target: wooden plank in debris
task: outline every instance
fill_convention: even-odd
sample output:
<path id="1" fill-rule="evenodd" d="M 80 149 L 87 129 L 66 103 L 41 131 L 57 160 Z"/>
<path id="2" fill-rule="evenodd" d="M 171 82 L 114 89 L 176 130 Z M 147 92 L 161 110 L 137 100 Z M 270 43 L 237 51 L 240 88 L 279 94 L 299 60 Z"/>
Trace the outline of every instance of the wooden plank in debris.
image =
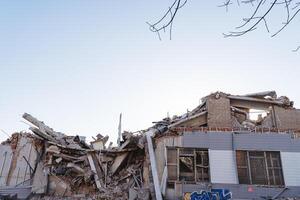
<path id="1" fill-rule="evenodd" d="M 23 116 L 24 120 L 25 119 L 37 127 L 43 132 L 45 132 L 53 137 L 61 137 L 63 134 L 56 132 L 51 128 L 48 126 L 43 123 L 45 122 L 40 121 L 29 114 L 28 113 L 24 113 Z"/>
<path id="2" fill-rule="evenodd" d="M 47 134 L 43 131 L 39 129 L 34 127 L 30 127 L 29 129 L 34 133 L 40 137 L 41 137 L 46 140 L 56 142 L 56 140 L 54 138 Z"/>
<path id="3" fill-rule="evenodd" d="M 254 93 L 244 95 L 242 95 L 246 97 L 261 98 L 263 99 L 268 96 L 275 99 L 276 97 L 277 99 L 277 96 L 276 91 L 266 91 L 262 92 Z"/>
<path id="4" fill-rule="evenodd" d="M 139 138 L 137 145 L 139 148 L 144 149 L 144 145 L 146 141 L 146 136 L 143 135 L 141 138 Z"/>
<path id="5" fill-rule="evenodd" d="M 129 146 L 130 141 L 131 143 L 131 138 L 129 138 L 123 143 L 122 144 L 119 148 L 119 150 L 120 150 L 124 149 L 128 144 Z"/>
<path id="6" fill-rule="evenodd" d="M 104 178 L 103 166 L 101 164 L 103 163 L 101 163 L 99 158 L 97 154 L 95 152 L 91 152 L 91 155 L 95 165 L 96 170 L 101 186 L 104 186 L 105 185 L 103 180 Z"/>
<path id="7" fill-rule="evenodd" d="M 62 148 L 71 150 L 75 150 L 83 151 L 87 150 L 80 147 L 76 147 L 72 145 L 67 145 L 69 146 L 59 144 L 56 142 L 54 141 L 50 142 L 52 141 L 47 142 L 50 144 L 55 145 Z"/>
<path id="8" fill-rule="evenodd" d="M 74 164 L 76 163 L 69 162 L 67 165 L 67 168 L 72 168 L 76 173 L 80 174 L 84 174 L 85 172 L 85 170 L 78 165 Z"/>
<path id="9" fill-rule="evenodd" d="M 116 157 L 111 167 L 111 170 L 112 174 L 115 174 L 120 167 L 127 157 L 129 153 L 127 152 L 122 154 L 121 154 Z"/>
<path id="10" fill-rule="evenodd" d="M 95 164 L 92 157 L 91 153 L 87 153 L 88 160 L 92 171 L 93 172 L 96 185 L 99 190 L 102 188 L 99 177 L 97 173 Z"/>
<path id="11" fill-rule="evenodd" d="M 58 153 L 60 154 L 53 154 L 54 157 L 63 158 L 65 160 L 76 162 L 79 161 L 84 161 L 85 159 L 83 156 L 79 157 L 70 156 L 62 153 Z"/>
<path id="12" fill-rule="evenodd" d="M 203 112 L 195 114 L 172 124 L 169 127 L 169 128 L 174 127 L 181 126 L 194 127 L 198 127 L 207 124 L 207 111 L 203 111 Z"/>

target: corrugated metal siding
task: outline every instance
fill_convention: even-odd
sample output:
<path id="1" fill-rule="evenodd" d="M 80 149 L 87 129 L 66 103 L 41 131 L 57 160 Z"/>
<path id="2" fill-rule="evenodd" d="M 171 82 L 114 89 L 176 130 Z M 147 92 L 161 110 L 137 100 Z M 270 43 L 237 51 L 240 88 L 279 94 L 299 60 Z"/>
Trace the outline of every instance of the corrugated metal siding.
<path id="1" fill-rule="evenodd" d="M 254 150 L 275 151 L 296 152 L 300 152 L 300 139 L 298 138 L 292 139 L 291 135 L 289 134 L 267 133 L 262 134 L 260 133 L 244 133 L 240 134 L 234 134 L 234 148 L 238 150 Z"/>
<path id="2" fill-rule="evenodd" d="M 6 186 L 6 182 L 9 171 L 11 164 L 12 156 L 13 154 L 10 146 L 8 145 L 0 145 L 0 187 Z"/>
<path id="3" fill-rule="evenodd" d="M 190 133 L 185 133 L 183 136 L 183 147 L 203 148 L 206 148 L 218 150 L 232 150 L 232 133 L 224 132 L 211 132 L 207 133 L 201 132 L 188 132 Z"/>
<path id="4" fill-rule="evenodd" d="M 290 134 L 268 133 L 242 133 L 220 132 L 186 132 L 182 137 L 182 143 L 183 147 L 201 148 L 205 148 L 217 150 L 251 150 L 274 151 L 297 152 L 300 152 L 300 139 L 298 138 L 293 139 Z"/>
<path id="5" fill-rule="evenodd" d="M 286 186 L 300 186 L 300 153 L 290 152 L 281 152 L 281 157 L 283 172 L 285 183 Z"/>
<path id="6" fill-rule="evenodd" d="M 235 155 L 234 151 L 214 150 L 209 149 L 210 172 L 210 174 L 212 183 L 221 183 L 238 184 L 238 183 L 235 160 Z"/>

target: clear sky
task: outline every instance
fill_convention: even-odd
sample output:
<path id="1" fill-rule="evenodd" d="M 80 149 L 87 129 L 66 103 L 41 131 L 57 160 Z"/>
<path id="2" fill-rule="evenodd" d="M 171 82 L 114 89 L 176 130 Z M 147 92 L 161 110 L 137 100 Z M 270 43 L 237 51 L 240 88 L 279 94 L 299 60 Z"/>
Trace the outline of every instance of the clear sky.
<path id="1" fill-rule="evenodd" d="M 294 22 L 276 38 L 270 38 L 263 27 L 242 37 L 232 38 L 223 38 L 222 33 L 229 31 L 241 23 L 241 19 L 250 15 L 249 8 L 230 7 L 227 13 L 224 8 L 217 7 L 222 1 L 203 1 L 191 0 L 179 13 L 174 23 L 173 40 L 168 40 L 168 35 L 163 35 L 163 40 L 159 41 L 156 35 L 150 32 L 145 22 L 152 22 L 164 13 L 171 1 L 151 0 L 152 1 L 128 0 L 63 0 L 34 1 L 26 0 L 0 0 L 0 129 L 10 134 L 15 131 L 28 130 L 28 125 L 21 122 L 21 116 L 25 111 L 44 121 L 56 130 L 71 134 L 85 135 L 89 138 L 99 133 L 108 135 L 116 143 L 119 113 L 123 112 L 123 129 L 133 131 L 148 128 L 152 122 L 166 117 L 168 112 L 172 115 L 179 115 L 197 106 L 201 97 L 219 90 L 233 94 L 242 94 L 267 90 L 276 90 L 279 95 L 286 95 L 295 101 L 296 106 L 300 106 L 299 80 L 300 70 L 299 65 L 300 53 L 293 53 L 291 50 L 298 46 L 300 30 Z M 4 140 L 8 137 L 0 131 L 0 139 Z"/>

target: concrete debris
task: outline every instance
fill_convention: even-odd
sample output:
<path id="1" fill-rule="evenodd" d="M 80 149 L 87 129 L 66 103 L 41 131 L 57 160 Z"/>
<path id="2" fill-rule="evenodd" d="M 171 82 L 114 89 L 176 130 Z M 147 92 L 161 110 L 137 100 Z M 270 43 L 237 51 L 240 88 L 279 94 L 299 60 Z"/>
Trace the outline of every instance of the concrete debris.
<path id="1" fill-rule="evenodd" d="M 84 141 L 83 137 L 77 136 L 71 136 L 55 131 L 43 122 L 35 118 L 29 114 L 25 113 L 22 117 L 33 125 L 30 129 L 33 134 L 29 133 L 14 133 L 11 138 L 1 144 L 0 149 L 4 152 L 4 156 L 0 158 L 0 164 L 2 165 L 0 183 L 0 197 L 21 199 L 25 199 L 32 195 L 36 198 L 41 195 L 38 199 L 46 199 L 45 195 L 59 198 L 114 199 L 128 199 L 130 188 L 137 192 L 137 196 L 142 196 L 139 191 L 149 191 L 148 185 L 144 185 L 143 178 L 143 163 L 145 159 L 145 152 L 138 148 L 138 143 L 142 136 L 125 132 L 120 147 L 112 147 L 111 143 L 107 149 L 105 145 L 110 137 L 97 134 L 96 139 L 89 145 Z M 149 199 L 150 197 L 146 195 L 142 199 Z M 15 187 L 15 185 L 22 185 L 22 187 Z"/>
<path id="2" fill-rule="evenodd" d="M 156 140 L 164 136 L 180 135 L 182 130 L 196 130 L 209 131 L 213 130 L 234 131 L 248 131 L 253 132 L 270 130 L 300 133 L 300 111 L 293 107 L 293 102 L 287 97 L 277 97 L 276 91 L 268 91 L 240 96 L 217 92 L 203 98 L 200 106 L 180 116 L 169 117 L 154 123 L 153 127 L 137 133 L 127 132 L 119 133 L 118 146 L 113 148 L 112 142 L 106 147 L 109 136 L 98 134 L 90 144 L 85 143 L 85 138 L 77 135 L 71 136 L 54 130 L 41 121 L 26 112 L 22 117 L 33 125 L 29 128 L 32 133 L 21 132 L 12 134 L 11 138 L 0 145 L 0 152 L 4 154 L 0 158 L 0 198 L 13 199 L 24 199 L 28 198 L 37 199 L 114 199 L 131 200 L 140 199 L 144 200 L 153 199 L 161 200 L 167 191 L 168 179 L 168 174 L 171 174 L 165 164 L 162 169 L 157 169 L 157 165 L 161 165 L 155 153 Z M 181 164 L 188 170 L 194 164 L 187 160 L 181 159 Z"/>

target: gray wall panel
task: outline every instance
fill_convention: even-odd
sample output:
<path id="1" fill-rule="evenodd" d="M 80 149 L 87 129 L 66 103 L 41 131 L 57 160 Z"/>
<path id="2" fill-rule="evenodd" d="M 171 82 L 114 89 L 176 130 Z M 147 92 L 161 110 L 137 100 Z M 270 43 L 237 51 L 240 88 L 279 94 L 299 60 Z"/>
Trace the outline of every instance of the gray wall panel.
<path id="1" fill-rule="evenodd" d="M 182 147 L 203 148 L 207 148 L 215 150 L 258 150 L 273 151 L 296 152 L 300 152 L 300 138 L 293 139 L 290 134 L 268 133 L 243 133 L 221 132 L 187 132 L 183 134 L 182 141 Z"/>
<path id="2" fill-rule="evenodd" d="M 189 133 L 185 133 L 183 137 L 182 142 L 183 147 L 203 148 L 209 148 L 209 140 L 208 133 L 200 132 L 193 132 Z"/>
<path id="3" fill-rule="evenodd" d="M 185 133 L 183 136 L 183 147 L 203 148 L 207 148 L 217 150 L 232 150 L 232 134 L 227 132 L 228 133 L 218 132 L 207 132 L 209 133 L 201 132 L 188 132 L 190 133 Z"/>
<path id="4" fill-rule="evenodd" d="M 262 134 L 252 133 L 244 133 L 242 134 L 234 134 L 234 145 L 235 149 L 241 150 L 245 149 L 246 150 L 258 150 L 275 151 L 296 152 L 300 152 L 300 138 L 292 139 L 292 138 L 290 134 L 267 133 Z"/>
<path id="5" fill-rule="evenodd" d="M 210 132 L 209 134 L 209 138 L 210 148 L 216 150 L 232 150 L 232 133 L 228 132 Z"/>

